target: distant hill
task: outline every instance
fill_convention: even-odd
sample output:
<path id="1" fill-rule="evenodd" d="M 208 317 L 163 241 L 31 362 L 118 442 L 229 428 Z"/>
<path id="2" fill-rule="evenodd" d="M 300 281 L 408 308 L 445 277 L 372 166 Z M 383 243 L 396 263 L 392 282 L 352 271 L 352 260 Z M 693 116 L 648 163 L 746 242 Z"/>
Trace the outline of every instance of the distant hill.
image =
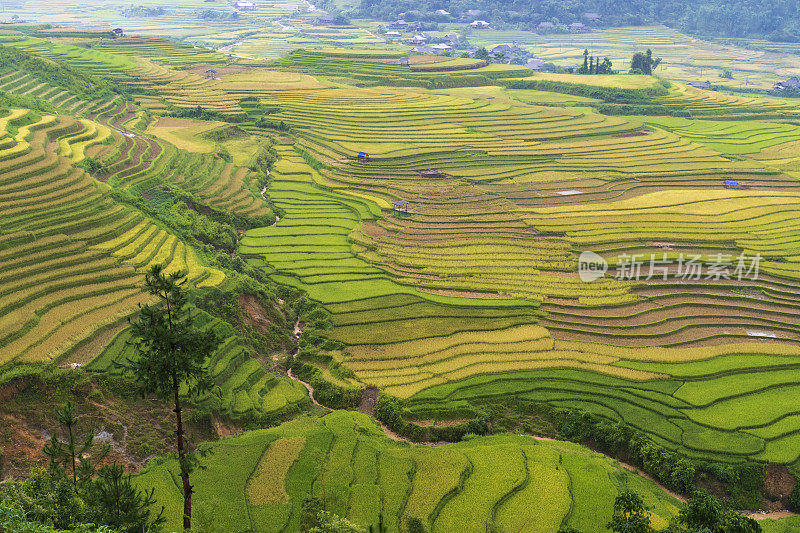
<path id="1" fill-rule="evenodd" d="M 387 20 L 396 20 L 401 13 L 411 14 L 407 18 L 427 18 L 429 13 L 440 19 L 447 16 L 435 12 L 442 9 L 450 13 L 449 17 L 487 20 L 493 23 L 510 24 L 523 29 L 536 29 L 542 22 L 565 26 L 578 22 L 593 26 L 641 25 L 658 22 L 692 34 L 734 37 L 756 37 L 779 41 L 800 42 L 800 4 L 795 0 L 666 0 L 660 1 L 622 0 L 433 0 L 361 0 L 355 14 Z"/>

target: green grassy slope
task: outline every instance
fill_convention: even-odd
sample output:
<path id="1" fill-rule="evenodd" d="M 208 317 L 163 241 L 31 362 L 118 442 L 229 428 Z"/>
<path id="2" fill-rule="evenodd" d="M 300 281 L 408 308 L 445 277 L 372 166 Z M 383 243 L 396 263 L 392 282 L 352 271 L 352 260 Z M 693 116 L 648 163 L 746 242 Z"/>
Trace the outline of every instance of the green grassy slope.
<path id="1" fill-rule="evenodd" d="M 638 492 L 651 510 L 653 525 L 662 526 L 676 513 L 678 502 L 647 480 L 630 473 L 611 460 L 574 444 L 514 436 L 485 437 L 439 447 L 413 446 L 389 440 L 372 420 L 358 413 L 338 411 L 319 419 L 300 418 L 269 430 L 260 430 L 205 446 L 211 454 L 194 476 L 197 489 L 193 504 L 213 514 L 215 527 L 230 531 L 297 531 L 301 499 L 309 493 L 323 498 L 328 508 L 363 526 L 377 523 L 379 513 L 383 513 L 390 531 L 397 531 L 399 522 L 416 515 L 438 532 L 477 531 L 492 519 L 511 531 L 555 532 L 563 523 L 585 532 L 603 532 L 616 494 L 625 486 Z M 141 486 L 156 486 L 156 495 L 167 508 L 167 517 L 179 517 L 182 500 L 174 480 L 176 464 L 172 460 L 154 462 L 136 478 Z"/>

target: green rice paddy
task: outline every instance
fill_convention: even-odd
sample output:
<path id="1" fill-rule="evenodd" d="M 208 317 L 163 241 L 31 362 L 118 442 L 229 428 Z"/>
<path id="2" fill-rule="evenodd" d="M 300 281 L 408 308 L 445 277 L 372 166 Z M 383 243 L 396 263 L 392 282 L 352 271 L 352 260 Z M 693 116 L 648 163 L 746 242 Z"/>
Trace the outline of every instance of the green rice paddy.
<path id="1" fill-rule="evenodd" d="M 571 443 L 545 441 L 519 436 L 484 437 L 438 447 L 401 444 L 386 438 L 378 426 L 363 414 L 336 411 L 320 419 L 302 417 L 272 429 L 255 431 L 207 445 L 209 453 L 206 468 L 196 473 L 197 492 L 194 497 L 195 507 L 213 515 L 213 527 L 227 530 L 248 527 L 255 531 L 297 531 L 303 496 L 310 494 L 320 497 L 329 508 L 363 527 L 376 524 L 381 513 L 389 530 L 398 530 L 408 517 L 418 517 L 435 532 L 463 531 L 492 520 L 514 531 L 555 532 L 563 525 L 594 531 L 604 531 L 617 493 L 626 487 L 637 492 L 647 504 L 654 524 L 663 526 L 676 514 L 678 503 L 651 482 L 625 470 L 608 458 Z M 183 501 L 174 479 L 174 460 L 151 465 L 136 480 L 143 486 L 156 487 L 156 497 L 167 507 L 167 516 L 175 516 Z M 261 479 L 260 470 L 282 473 L 278 479 Z M 178 527 L 177 523 L 169 522 L 167 527 Z M 495 467 L 502 460 L 504 468 Z"/>

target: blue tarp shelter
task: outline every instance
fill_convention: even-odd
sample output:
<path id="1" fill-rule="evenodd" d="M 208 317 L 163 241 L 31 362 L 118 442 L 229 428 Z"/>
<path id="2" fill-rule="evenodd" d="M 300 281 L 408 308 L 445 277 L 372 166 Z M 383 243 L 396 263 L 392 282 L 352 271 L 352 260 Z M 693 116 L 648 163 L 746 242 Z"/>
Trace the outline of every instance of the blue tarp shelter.
<path id="1" fill-rule="evenodd" d="M 370 158 L 369 157 L 369 155 L 365 152 L 358 152 L 357 157 L 357 158 L 361 160 Z"/>

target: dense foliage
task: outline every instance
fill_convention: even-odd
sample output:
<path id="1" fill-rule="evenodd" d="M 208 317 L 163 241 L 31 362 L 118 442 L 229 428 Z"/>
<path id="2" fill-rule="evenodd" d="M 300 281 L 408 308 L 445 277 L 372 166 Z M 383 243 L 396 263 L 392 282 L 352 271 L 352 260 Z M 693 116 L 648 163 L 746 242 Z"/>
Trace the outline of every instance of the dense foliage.
<path id="1" fill-rule="evenodd" d="M 326 406 L 333 408 L 350 408 L 357 407 L 361 399 L 361 390 L 357 388 L 348 388 L 340 386 L 329 381 L 324 378 L 323 373 L 319 368 L 311 364 L 295 361 L 292 365 L 292 370 L 297 377 L 305 382 L 310 384 L 314 390 L 314 396 L 317 401 Z"/>
<path id="2" fill-rule="evenodd" d="M 469 435 L 484 435 L 490 433 L 488 415 L 481 411 L 474 417 L 460 424 L 434 427 L 422 426 L 408 420 L 409 413 L 405 411 L 402 403 L 399 399 L 383 393 L 379 396 L 376 406 L 375 416 L 393 431 L 415 442 L 434 441 L 447 441 L 451 442 L 458 441 Z"/>
<path id="3" fill-rule="evenodd" d="M 524 0 L 425 0 L 421 2 L 410 0 L 361 0 L 357 14 L 387 20 L 396 19 L 400 13 L 409 12 L 422 16 L 442 8 L 457 16 L 472 10 L 482 11 L 479 17 L 497 25 L 509 25 L 532 30 L 541 23 L 566 24 L 590 21 L 583 14 L 596 13 L 601 17 L 597 24 L 614 26 L 662 23 L 688 33 L 737 37 L 764 37 L 777 41 L 800 41 L 800 26 L 797 1 L 791 0 L 736 0 L 725 2 L 714 0 L 668 0 L 657 2 L 610 0 L 538 0 L 533 2 Z"/>
<path id="4" fill-rule="evenodd" d="M 616 533 L 647 533 L 658 531 L 669 533 L 755 533 L 762 531 L 761 526 L 754 519 L 743 516 L 725 505 L 715 497 L 703 491 L 694 492 L 676 519 L 664 530 L 656 530 L 651 526 L 649 514 L 640 496 L 627 489 L 616 498 L 612 520 L 607 526 Z"/>
<path id="5" fill-rule="evenodd" d="M 37 470 L 23 481 L 6 483 L 0 486 L 0 531 L 19 533 L 48 533 L 56 531 L 141 533 L 158 531 L 164 516 L 151 513 L 151 507 L 156 507 L 152 492 L 145 493 L 135 488 L 130 474 L 126 474 L 120 465 L 112 464 L 100 468 L 96 476 L 82 483 L 80 491 L 75 491 L 70 479 L 54 471 Z"/>
<path id="6" fill-rule="evenodd" d="M 800 481 L 795 486 L 789 497 L 788 506 L 791 511 L 796 513 L 800 513 Z"/>

